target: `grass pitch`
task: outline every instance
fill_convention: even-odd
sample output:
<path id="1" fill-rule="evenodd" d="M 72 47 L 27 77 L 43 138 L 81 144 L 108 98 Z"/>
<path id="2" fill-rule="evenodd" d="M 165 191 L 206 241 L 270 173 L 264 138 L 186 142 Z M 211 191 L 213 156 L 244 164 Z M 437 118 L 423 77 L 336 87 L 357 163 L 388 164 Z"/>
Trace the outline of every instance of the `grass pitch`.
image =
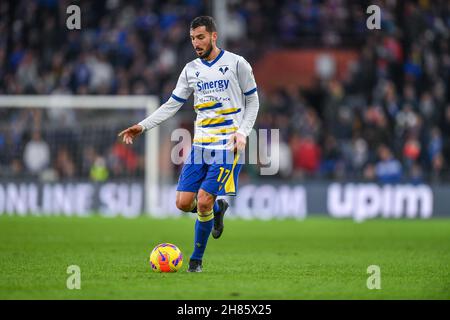
<path id="1" fill-rule="evenodd" d="M 189 257 L 192 252 L 194 223 L 193 218 L 187 218 L 158 220 L 144 217 L 135 219 L 90 217 L 86 218 L 46 217 L 16 217 L 0 216 L 0 299 L 450 299 L 450 220 L 372 220 L 359 224 L 349 220 L 334 220 L 327 218 L 308 218 L 303 221 L 287 220 L 265 221 L 226 220 L 224 233 L 221 239 L 210 238 L 204 259 L 204 273 L 194 274 L 186 272 Z M 152 272 L 148 262 L 149 253 L 154 246 L 162 242 L 170 242 L 179 246 L 185 257 L 181 271 L 173 274 L 158 274 Z M 66 286 L 68 265 L 78 265 L 81 269 L 81 290 L 68 290 Z M 378 265 L 381 270 L 381 290 L 369 290 L 366 285 L 368 265 Z"/>

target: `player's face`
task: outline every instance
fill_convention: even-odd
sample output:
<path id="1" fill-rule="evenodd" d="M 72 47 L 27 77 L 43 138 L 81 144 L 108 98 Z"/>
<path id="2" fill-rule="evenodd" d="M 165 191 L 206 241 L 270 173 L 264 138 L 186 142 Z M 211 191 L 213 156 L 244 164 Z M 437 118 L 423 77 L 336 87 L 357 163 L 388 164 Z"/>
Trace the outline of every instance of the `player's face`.
<path id="1" fill-rule="evenodd" d="M 209 56 L 215 45 L 217 38 L 217 32 L 213 32 L 211 33 L 207 31 L 205 26 L 201 26 L 190 30 L 190 35 L 192 44 L 196 53 L 200 58 L 205 59 Z"/>

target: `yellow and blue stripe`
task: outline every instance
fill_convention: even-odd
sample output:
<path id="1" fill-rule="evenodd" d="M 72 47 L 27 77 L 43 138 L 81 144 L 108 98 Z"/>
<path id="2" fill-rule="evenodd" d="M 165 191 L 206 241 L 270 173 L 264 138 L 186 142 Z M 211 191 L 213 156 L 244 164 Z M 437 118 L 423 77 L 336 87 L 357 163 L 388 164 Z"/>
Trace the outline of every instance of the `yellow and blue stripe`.
<path id="1" fill-rule="evenodd" d="M 198 139 L 194 139 L 193 142 L 194 145 L 203 145 L 214 146 L 223 145 L 227 144 L 228 139 L 221 139 L 217 138 L 217 140 L 213 139 L 205 139 L 202 138 Z"/>
<path id="2" fill-rule="evenodd" d="M 222 115 L 229 115 L 239 113 L 241 110 L 241 108 L 227 108 L 229 109 L 219 110 L 215 112 Z"/>
<path id="3" fill-rule="evenodd" d="M 220 117 L 216 118 L 208 118 L 197 122 L 197 126 L 204 128 L 212 127 L 225 126 L 234 124 L 232 119 L 225 120 L 225 118 L 223 117 Z"/>
<path id="4" fill-rule="evenodd" d="M 216 142 L 220 140 L 218 137 L 204 137 L 200 138 L 194 138 L 193 142 L 196 143 L 211 143 Z"/>
<path id="5" fill-rule="evenodd" d="M 237 131 L 238 127 L 231 127 L 231 128 L 213 129 L 207 129 L 207 133 L 209 134 L 226 135 L 233 133 Z"/>
<path id="6" fill-rule="evenodd" d="M 208 102 L 196 105 L 193 107 L 197 110 L 202 111 L 208 110 L 215 109 L 222 107 L 222 103 L 221 102 L 217 102 L 212 101 Z"/>
<path id="7" fill-rule="evenodd" d="M 196 105 L 194 107 L 196 110 L 201 111 L 211 110 L 220 108 L 224 105 L 220 102 L 216 102 L 212 101 Z M 218 110 L 214 111 L 218 114 L 227 115 L 238 113 L 241 111 L 241 108 L 227 108 L 229 109 Z"/>

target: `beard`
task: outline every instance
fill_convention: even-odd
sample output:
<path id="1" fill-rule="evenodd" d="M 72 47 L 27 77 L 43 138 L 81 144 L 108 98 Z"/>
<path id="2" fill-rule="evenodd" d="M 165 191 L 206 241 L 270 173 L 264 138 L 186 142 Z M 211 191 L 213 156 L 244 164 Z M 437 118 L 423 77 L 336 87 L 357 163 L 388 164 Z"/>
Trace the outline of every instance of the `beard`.
<path id="1" fill-rule="evenodd" d="M 199 58 L 204 59 L 206 59 L 211 53 L 213 49 L 212 41 L 211 41 L 208 47 L 202 55 L 201 53 L 201 55 L 197 53 L 199 57 Z"/>

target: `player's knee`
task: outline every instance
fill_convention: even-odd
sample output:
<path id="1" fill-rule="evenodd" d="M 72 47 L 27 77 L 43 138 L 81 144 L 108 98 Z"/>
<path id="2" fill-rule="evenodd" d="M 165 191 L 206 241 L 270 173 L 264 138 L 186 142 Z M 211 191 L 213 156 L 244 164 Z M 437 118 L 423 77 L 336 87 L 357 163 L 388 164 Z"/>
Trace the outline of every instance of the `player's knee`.
<path id="1" fill-rule="evenodd" d="M 179 210 L 186 212 L 189 212 L 193 209 L 191 208 L 192 204 L 191 201 L 188 201 L 184 199 L 176 199 L 176 205 Z"/>
<path id="2" fill-rule="evenodd" d="M 198 212 L 208 212 L 212 210 L 214 204 L 214 200 L 212 197 L 208 197 L 204 196 L 206 197 L 199 197 L 197 207 L 198 205 Z"/>
<path id="3" fill-rule="evenodd" d="M 202 213 L 211 211 L 213 206 L 212 205 L 212 204 L 207 203 L 201 204 L 203 203 L 198 203 L 198 212 L 202 212 Z"/>

